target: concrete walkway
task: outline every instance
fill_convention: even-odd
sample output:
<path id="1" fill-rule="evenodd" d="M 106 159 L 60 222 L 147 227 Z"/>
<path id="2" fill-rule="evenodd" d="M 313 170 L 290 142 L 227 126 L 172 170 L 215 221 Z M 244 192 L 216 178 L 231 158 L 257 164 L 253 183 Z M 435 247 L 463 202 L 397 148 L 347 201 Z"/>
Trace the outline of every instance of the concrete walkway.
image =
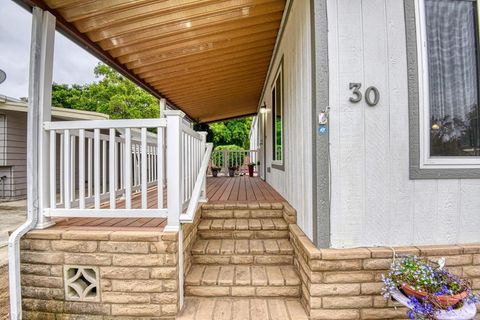
<path id="1" fill-rule="evenodd" d="M 4 320 L 8 319 L 8 307 L 9 303 L 8 296 L 8 252 L 7 247 L 9 232 L 14 230 L 24 222 L 26 218 L 26 203 L 25 199 L 20 201 L 6 202 L 0 203 L 0 320 Z"/>
<path id="2" fill-rule="evenodd" d="M 19 201 L 7 202 L 0 202 L 0 249 L 4 249 L 8 243 L 9 232 L 15 229 L 20 225 L 26 220 L 26 202 L 24 199 Z M 0 250 L 0 265 L 2 265 L 3 259 L 4 257 L 2 253 L 5 250 Z"/>

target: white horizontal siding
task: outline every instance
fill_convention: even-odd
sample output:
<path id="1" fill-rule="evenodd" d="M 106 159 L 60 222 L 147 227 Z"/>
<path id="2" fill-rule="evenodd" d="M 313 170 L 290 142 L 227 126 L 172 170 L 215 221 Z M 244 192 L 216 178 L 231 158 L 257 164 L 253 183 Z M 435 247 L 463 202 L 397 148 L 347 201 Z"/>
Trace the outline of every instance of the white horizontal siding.
<path id="1" fill-rule="evenodd" d="M 313 234 L 312 217 L 312 136 L 311 116 L 312 104 L 311 96 L 312 92 L 311 61 L 311 33 L 309 1 L 293 1 L 287 24 L 279 46 L 278 52 L 274 59 L 273 70 L 267 82 L 267 87 L 264 99 L 267 107 L 271 108 L 271 89 L 276 72 L 283 55 L 284 99 L 284 158 L 285 170 L 282 171 L 271 167 L 272 163 L 272 134 L 271 121 L 272 114 L 271 110 L 266 115 L 267 119 L 266 130 L 266 165 L 272 169 L 266 176 L 267 182 L 275 188 L 297 211 L 298 224 L 311 239 Z"/>
<path id="2" fill-rule="evenodd" d="M 375 0 L 328 0 L 330 96 L 331 115 L 330 130 L 332 177 L 331 239 L 333 247 L 346 247 L 384 245 L 445 244 L 479 242 L 480 236 L 480 180 L 409 180 L 409 126 L 405 25 L 403 1 Z M 365 102 L 354 104 L 347 100 L 352 95 L 348 87 L 349 82 L 362 82 L 362 93 L 369 86 L 377 86 L 381 95 L 380 103 L 374 107 L 367 106 Z"/>

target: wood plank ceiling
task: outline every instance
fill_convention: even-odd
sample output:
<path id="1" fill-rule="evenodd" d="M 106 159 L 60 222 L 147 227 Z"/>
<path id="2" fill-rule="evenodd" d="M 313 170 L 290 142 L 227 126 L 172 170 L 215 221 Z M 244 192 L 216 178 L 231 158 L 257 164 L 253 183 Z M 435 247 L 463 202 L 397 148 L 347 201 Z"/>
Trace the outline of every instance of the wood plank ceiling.
<path id="1" fill-rule="evenodd" d="M 285 0 L 74 0 L 43 0 L 44 4 L 62 18 L 70 25 L 107 53 L 113 60 L 126 68 L 136 77 L 187 113 L 191 118 L 201 122 L 207 122 L 255 113 L 266 75 L 285 6 Z"/>

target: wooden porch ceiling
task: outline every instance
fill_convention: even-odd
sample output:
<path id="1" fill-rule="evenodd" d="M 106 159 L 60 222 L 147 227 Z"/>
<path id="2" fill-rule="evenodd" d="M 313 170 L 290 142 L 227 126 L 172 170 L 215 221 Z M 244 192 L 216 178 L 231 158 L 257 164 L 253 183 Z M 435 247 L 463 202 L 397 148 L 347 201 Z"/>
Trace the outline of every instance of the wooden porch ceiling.
<path id="1" fill-rule="evenodd" d="M 203 122 L 207 122 L 255 113 L 259 100 L 280 25 L 286 0 L 67 0 L 16 0 L 24 5 L 40 7 L 51 12 L 57 17 L 57 26 L 73 39 L 87 47 L 100 58 L 158 97 L 165 97 L 173 105 L 187 113 L 190 118 Z"/>

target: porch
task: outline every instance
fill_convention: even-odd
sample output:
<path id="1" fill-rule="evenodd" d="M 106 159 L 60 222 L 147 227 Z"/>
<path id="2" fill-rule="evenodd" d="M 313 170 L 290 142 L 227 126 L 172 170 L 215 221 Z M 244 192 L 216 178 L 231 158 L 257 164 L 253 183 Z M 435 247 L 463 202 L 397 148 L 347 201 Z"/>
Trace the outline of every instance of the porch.
<path id="1" fill-rule="evenodd" d="M 267 183 L 258 177 L 238 176 L 234 177 L 207 177 L 207 197 L 209 203 L 255 203 L 262 202 L 269 203 L 285 201 L 282 196 Z M 54 218 L 55 225 L 50 229 L 77 230 L 97 230 L 95 229 L 125 231 L 130 230 L 155 231 L 163 231 L 167 223 L 167 218 L 116 218 L 86 217 L 73 217 L 69 218 Z M 156 185 L 148 189 L 147 196 L 148 203 L 147 208 L 150 209 L 158 208 L 158 190 Z M 142 194 L 139 192 L 132 194 L 131 203 L 131 208 L 136 209 L 142 209 Z M 125 199 L 117 199 L 115 207 L 118 209 L 125 209 Z M 104 202 L 101 207 L 108 207 L 110 202 Z M 166 189 L 163 192 L 164 203 L 166 203 Z"/>

